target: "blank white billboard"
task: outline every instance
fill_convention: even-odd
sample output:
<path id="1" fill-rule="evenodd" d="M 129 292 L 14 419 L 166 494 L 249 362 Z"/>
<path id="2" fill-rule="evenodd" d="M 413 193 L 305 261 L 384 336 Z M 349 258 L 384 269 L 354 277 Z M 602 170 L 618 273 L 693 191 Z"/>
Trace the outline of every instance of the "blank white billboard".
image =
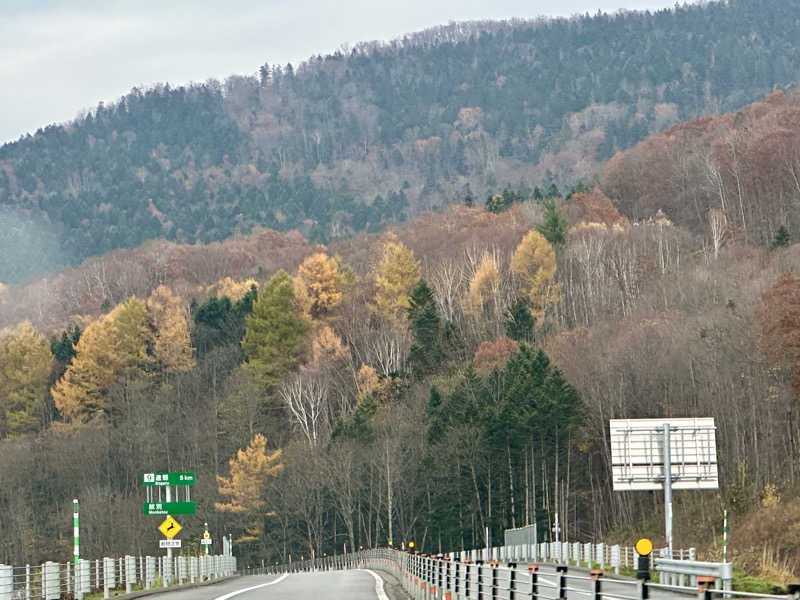
<path id="1" fill-rule="evenodd" d="M 670 468 L 672 489 L 718 489 L 718 479 L 714 418 L 679 418 L 675 419 L 610 419 L 610 438 L 611 446 L 613 487 L 614 491 L 635 490 L 660 490 L 664 488 L 665 475 L 664 452 L 664 424 L 670 424 Z"/>

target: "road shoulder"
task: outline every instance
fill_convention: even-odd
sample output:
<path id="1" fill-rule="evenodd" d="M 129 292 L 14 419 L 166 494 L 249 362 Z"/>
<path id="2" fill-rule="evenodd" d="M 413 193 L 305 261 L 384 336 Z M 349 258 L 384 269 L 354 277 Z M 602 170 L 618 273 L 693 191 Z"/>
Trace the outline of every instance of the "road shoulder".
<path id="1" fill-rule="evenodd" d="M 390 600 L 411 600 L 411 596 L 406 592 L 400 580 L 392 573 L 382 569 L 372 568 L 372 570 L 382 578 L 384 582 L 384 590 L 389 599 Z"/>

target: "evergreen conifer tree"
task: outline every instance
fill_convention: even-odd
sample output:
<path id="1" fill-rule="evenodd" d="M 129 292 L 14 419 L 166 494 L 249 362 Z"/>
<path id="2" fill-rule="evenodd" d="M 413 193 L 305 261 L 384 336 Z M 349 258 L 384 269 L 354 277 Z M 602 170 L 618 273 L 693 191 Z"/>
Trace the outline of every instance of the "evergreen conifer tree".
<path id="1" fill-rule="evenodd" d="M 522 298 L 518 298 L 509 310 L 505 325 L 506 335 L 510 338 L 517 341 L 530 341 L 532 337 L 535 320 L 530 311 L 526 301 Z"/>
<path id="2" fill-rule="evenodd" d="M 409 364 L 413 372 L 419 376 L 435 371 L 442 360 L 443 356 L 441 344 L 441 322 L 432 291 L 425 281 L 420 279 L 412 291 L 410 298 L 408 311 L 409 321 L 414 338 L 409 355 Z"/>
<path id="3" fill-rule="evenodd" d="M 561 245 L 565 242 L 566 223 L 559 211 L 553 198 L 547 198 L 543 203 L 545 214 L 544 222 L 535 228 L 554 246 Z"/>
<path id="4" fill-rule="evenodd" d="M 242 347 L 247 359 L 247 366 L 261 383 L 268 388 L 277 383 L 281 375 L 300 362 L 304 355 L 304 337 L 309 325 L 306 319 L 300 314 L 294 294 L 293 282 L 286 272 L 280 270 L 267 283 L 252 306 L 252 312 L 245 318 L 246 326 Z"/>
<path id="5" fill-rule="evenodd" d="M 772 247 L 775 248 L 788 246 L 790 242 L 790 235 L 788 229 L 783 225 L 781 225 L 776 232 L 772 243 Z"/>

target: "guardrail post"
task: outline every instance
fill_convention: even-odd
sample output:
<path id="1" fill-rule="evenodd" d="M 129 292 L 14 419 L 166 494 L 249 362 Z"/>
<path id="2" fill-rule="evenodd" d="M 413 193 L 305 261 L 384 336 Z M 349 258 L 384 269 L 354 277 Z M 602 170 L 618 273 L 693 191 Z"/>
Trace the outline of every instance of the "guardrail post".
<path id="1" fill-rule="evenodd" d="M 460 555 L 454 558 L 453 565 L 453 590 L 455 593 L 457 598 L 460 591 L 460 578 L 461 560 Z"/>
<path id="2" fill-rule="evenodd" d="M 787 584 L 787 589 L 789 593 L 793 598 L 795 600 L 800 600 L 800 584 L 797 583 Z"/>
<path id="3" fill-rule="evenodd" d="M 30 564 L 26 564 L 25 589 L 25 600 L 31 600 L 31 571 Z"/>
<path id="4" fill-rule="evenodd" d="M 591 588 L 592 588 L 591 592 L 593 600 L 601 600 L 602 587 L 601 583 L 602 583 L 601 579 L 603 576 L 603 569 L 591 569 L 590 572 Z"/>
<path id="5" fill-rule="evenodd" d="M 476 584 L 477 592 L 477 598 L 482 599 L 484 594 L 483 585 L 483 560 L 478 560 L 475 562 L 476 566 L 477 580 Z"/>
<path id="6" fill-rule="evenodd" d="M 450 594 L 448 593 L 452 591 L 452 572 L 451 559 L 448 555 L 445 558 L 445 583 L 444 590 L 446 593 L 445 595 L 449 600 Z"/>
<path id="7" fill-rule="evenodd" d="M 465 563 L 464 586 L 465 595 L 467 599 L 471 598 L 471 560 L 466 558 Z"/>
<path id="8" fill-rule="evenodd" d="M 698 600 L 712 600 L 712 591 L 714 587 L 715 578 L 712 576 L 697 576 L 697 596 Z"/>
<path id="9" fill-rule="evenodd" d="M 103 598 L 106 599 L 110 598 L 110 589 L 111 583 L 109 575 L 109 563 L 110 559 L 104 556 L 103 561 L 103 591 L 104 593 Z"/>
<path id="10" fill-rule="evenodd" d="M 11 600 L 14 595 L 14 583 L 13 567 L 8 565 L 0 564 L 0 600 Z"/>
<path id="11" fill-rule="evenodd" d="M 491 565 L 492 581 L 491 594 L 491 598 L 494 599 L 498 598 L 499 594 L 498 570 L 498 564 L 493 561 Z"/>
<path id="12" fill-rule="evenodd" d="M 649 596 L 649 587 L 646 580 L 640 579 L 636 581 L 637 587 L 637 596 L 642 600 L 648 600 Z"/>
<path id="13" fill-rule="evenodd" d="M 516 571 L 517 563 L 513 562 L 508 562 L 509 572 L 509 600 L 516 600 Z"/>
<path id="14" fill-rule="evenodd" d="M 567 600 L 567 593 L 566 586 L 567 588 L 566 576 L 568 569 L 568 567 L 564 565 L 557 565 L 556 570 L 559 575 L 559 587 L 558 598 L 561 600 Z"/>
<path id="15" fill-rule="evenodd" d="M 539 567 L 535 564 L 529 564 L 528 569 L 530 577 L 530 595 L 533 600 L 536 600 L 538 597 L 538 571 Z"/>
<path id="16" fill-rule="evenodd" d="M 127 555 L 125 557 L 125 587 L 126 593 L 131 593 L 132 589 L 132 574 L 134 579 L 136 574 L 132 573 L 133 570 L 130 559 L 134 558 Z"/>

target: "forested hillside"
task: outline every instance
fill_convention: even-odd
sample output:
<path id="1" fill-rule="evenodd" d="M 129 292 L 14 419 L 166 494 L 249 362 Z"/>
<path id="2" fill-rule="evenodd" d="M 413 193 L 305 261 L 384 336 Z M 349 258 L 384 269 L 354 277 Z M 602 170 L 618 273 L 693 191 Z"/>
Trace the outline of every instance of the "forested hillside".
<path id="1" fill-rule="evenodd" d="M 69 272 L 77 290 L 122 278 L 131 287 L 91 298 L 88 310 L 48 338 L 28 322 L 0 332 L 0 501 L 3 531 L 0 561 L 18 563 L 70 556 L 70 499 L 80 497 L 82 509 L 82 552 L 90 556 L 154 550 L 157 537 L 154 520 L 141 516 L 141 473 L 157 468 L 196 471 L 198 516 L 181 518 L 188 553 L 207 520 L 215 534 L 231 532 L 241 561 L 255 562 L 414 539 L 422 551 L 481 546 L 486 525 L 497 540 L 505 528 L 537 520 L 545 537 L 558 509 L 567 539 L 631 539 L 645 532 L 658 540 L 661 519 L 650 494 L 611 492 L 606 431 L 609 417 L 714 416 L 717 420 L 722 485 L 719 492 L 677 492 L 677 542 L 699 544 L 707 558 L 716 556 L 721 509 L 728 508 L 735 523 L 731 549 L 737 563 L 785 582 L 797 567 L 792 524 L 797 519 L 798 433 L 797 297 L 800 281 L 786 269 L 800 270 L 799 247 L 783 236 L 769 250 L 729 237 L 718 248 L 665 217 L 630 222 L 598 188 L 551 201 L 521 199 L 498 213 L 458 205 L 423 215 L 393 233 L 365 235 L 325 247 L 308 245 L 299 236 L 268 233 L 202 248 L 150 243 L 138 256 L 122 251 Z M 9 308 L 23 287 L 0 293 Z M 150 279 L 134 278 L 146 256 Z M 274 243 L 276 252 L 253 251 L 260 244 Z"/>
<path id="2" fill-rule="evenodd" d="M 793 235 L 795 240 L 800 228 L 800 213 L 797 209 L 800 192 L 800 93 L 776 92 L 733 113 L 705 117 L 678 124 L 613 157 L 604 167 L 600 179 L 601 186 L 626 215 L 638 220 L 661 209 L 675 222 L 704 235 L 715 252 L 726 240 L 737 238 L 756 245 L 769 246 L 779 236 Z"/>
<path id="3" fill-rule="evenodd" d="M 799 79 L 796 33 L 800 24 L 800 0 L 729 0 L 648 13 L 597 14 L 566 19 L 455 24 L 418 33 L 388 44 L 359 44 L 349 51 L 315 57 L 298 66 L 262 64 L 255 76 L 177 88 L 162 85 L 132 92 L 112 105 L 97 107 L 70 123 L 48 127 L 0 149 L 0 282 L 20 282 L 46 270 L 160 237 L 179 243 L 220 240 L 260 225 L 281 230 L 297 229 L 313 242 L 326 242 L 373 230 L 471 195 L 481 198 L 497 189 L 571 184 L 592 177 L 601 161 L 670 125 L 697 115 L 729 111 Z"/>

